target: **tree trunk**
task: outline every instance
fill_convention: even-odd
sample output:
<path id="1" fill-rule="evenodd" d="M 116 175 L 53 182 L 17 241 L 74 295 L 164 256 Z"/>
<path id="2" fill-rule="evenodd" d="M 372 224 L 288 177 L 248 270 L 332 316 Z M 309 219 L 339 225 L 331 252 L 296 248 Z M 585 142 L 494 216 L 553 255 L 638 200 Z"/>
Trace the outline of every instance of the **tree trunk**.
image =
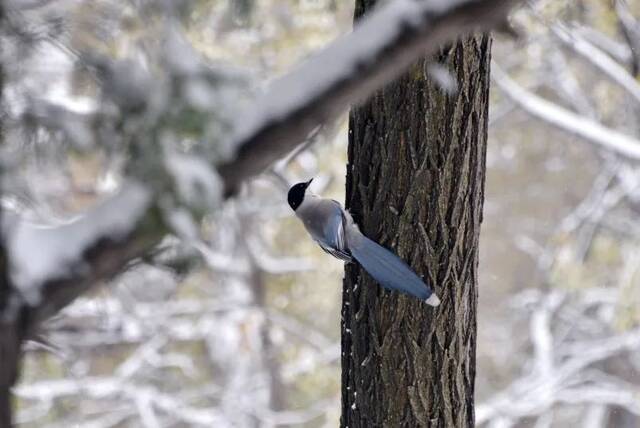
<path id="1" fill-rule="evenodd" d="M 426 60 L 418 62 L 404 76 L 388 86 L 363 105 L 352 110 L 350 118 L 346 203 L 364 234 L 392 249 L 432 285 L 443 301 L 439 308 L 433 308 L 415 299 L 383 290 L 357 265 L 347 265 L 343 292 L 342 325 L 342 427 L 398 427 L 403 426 L 472 427 L 474 423 L 474 390 L 475 368 L 478 248 L 484 191 L 489 91 L 490 39 L 489 35 L 477 35 L 445 48 L 435 60 L 450 70 L 458 85 L 458 92 L 450 96 L 426 76 Z M 356 20 L 373 7 L 374 0 L 356 0 Z"/>

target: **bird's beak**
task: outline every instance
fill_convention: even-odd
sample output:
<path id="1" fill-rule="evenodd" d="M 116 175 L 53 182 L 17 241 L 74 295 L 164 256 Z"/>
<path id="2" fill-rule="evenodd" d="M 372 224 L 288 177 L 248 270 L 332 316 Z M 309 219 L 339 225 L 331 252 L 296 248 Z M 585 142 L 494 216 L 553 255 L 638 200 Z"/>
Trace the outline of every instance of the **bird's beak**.
<path id="1" fill-rule="evenodd" d="M 306 183 L 306 187 L 310 187 L 309 186 L 313 180 L 313 178 L 312 178 L 307 182 Z"/>

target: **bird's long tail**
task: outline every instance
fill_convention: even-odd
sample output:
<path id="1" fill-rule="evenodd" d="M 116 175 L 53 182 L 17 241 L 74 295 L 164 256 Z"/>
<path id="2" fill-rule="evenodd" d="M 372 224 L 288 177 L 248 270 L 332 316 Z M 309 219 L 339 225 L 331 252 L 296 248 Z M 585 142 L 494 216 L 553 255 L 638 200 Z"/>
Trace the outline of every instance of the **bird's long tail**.
<path id="1" fill-rule="evenodd" d="M 433 306 L 437 306 L 441 303 L 438 297 L 426 283 L 401 259 L 390 251 L 371 240 L 361 233 L 349 214 L 345 212 L 347 226 L 345 230 L 349 249 L 352 255 L 369 274 L 378 282 L 386 288 L 406 293 L 418 298 Z"/>

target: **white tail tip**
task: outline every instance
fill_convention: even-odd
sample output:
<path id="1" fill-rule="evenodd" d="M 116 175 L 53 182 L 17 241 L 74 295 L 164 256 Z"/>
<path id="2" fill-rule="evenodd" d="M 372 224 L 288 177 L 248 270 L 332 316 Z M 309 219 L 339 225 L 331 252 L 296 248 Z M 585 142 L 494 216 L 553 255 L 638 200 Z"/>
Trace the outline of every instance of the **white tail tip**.
<path id="1" fill-rule="evenodd" d="M 436 307 L 440 304 L 440 300 L 436 294 L 434 293 L 432 293 L 429 298 L 425 300 L 426 303 L 432 306 Z"/>

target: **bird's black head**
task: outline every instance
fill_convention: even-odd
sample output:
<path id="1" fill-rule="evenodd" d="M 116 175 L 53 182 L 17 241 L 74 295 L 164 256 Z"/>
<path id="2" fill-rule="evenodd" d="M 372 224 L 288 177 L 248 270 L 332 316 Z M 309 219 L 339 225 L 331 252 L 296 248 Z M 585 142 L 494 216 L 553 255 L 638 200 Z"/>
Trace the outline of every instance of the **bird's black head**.
<path id="1" fill-rule="evenodd" d="M 313 178 L 306 182 L 297 183 L 289 189 L 288 196 L 288 202 L 290 206 L 294 211 L 302 204 L 307 187 L 311 184 Z"/>

